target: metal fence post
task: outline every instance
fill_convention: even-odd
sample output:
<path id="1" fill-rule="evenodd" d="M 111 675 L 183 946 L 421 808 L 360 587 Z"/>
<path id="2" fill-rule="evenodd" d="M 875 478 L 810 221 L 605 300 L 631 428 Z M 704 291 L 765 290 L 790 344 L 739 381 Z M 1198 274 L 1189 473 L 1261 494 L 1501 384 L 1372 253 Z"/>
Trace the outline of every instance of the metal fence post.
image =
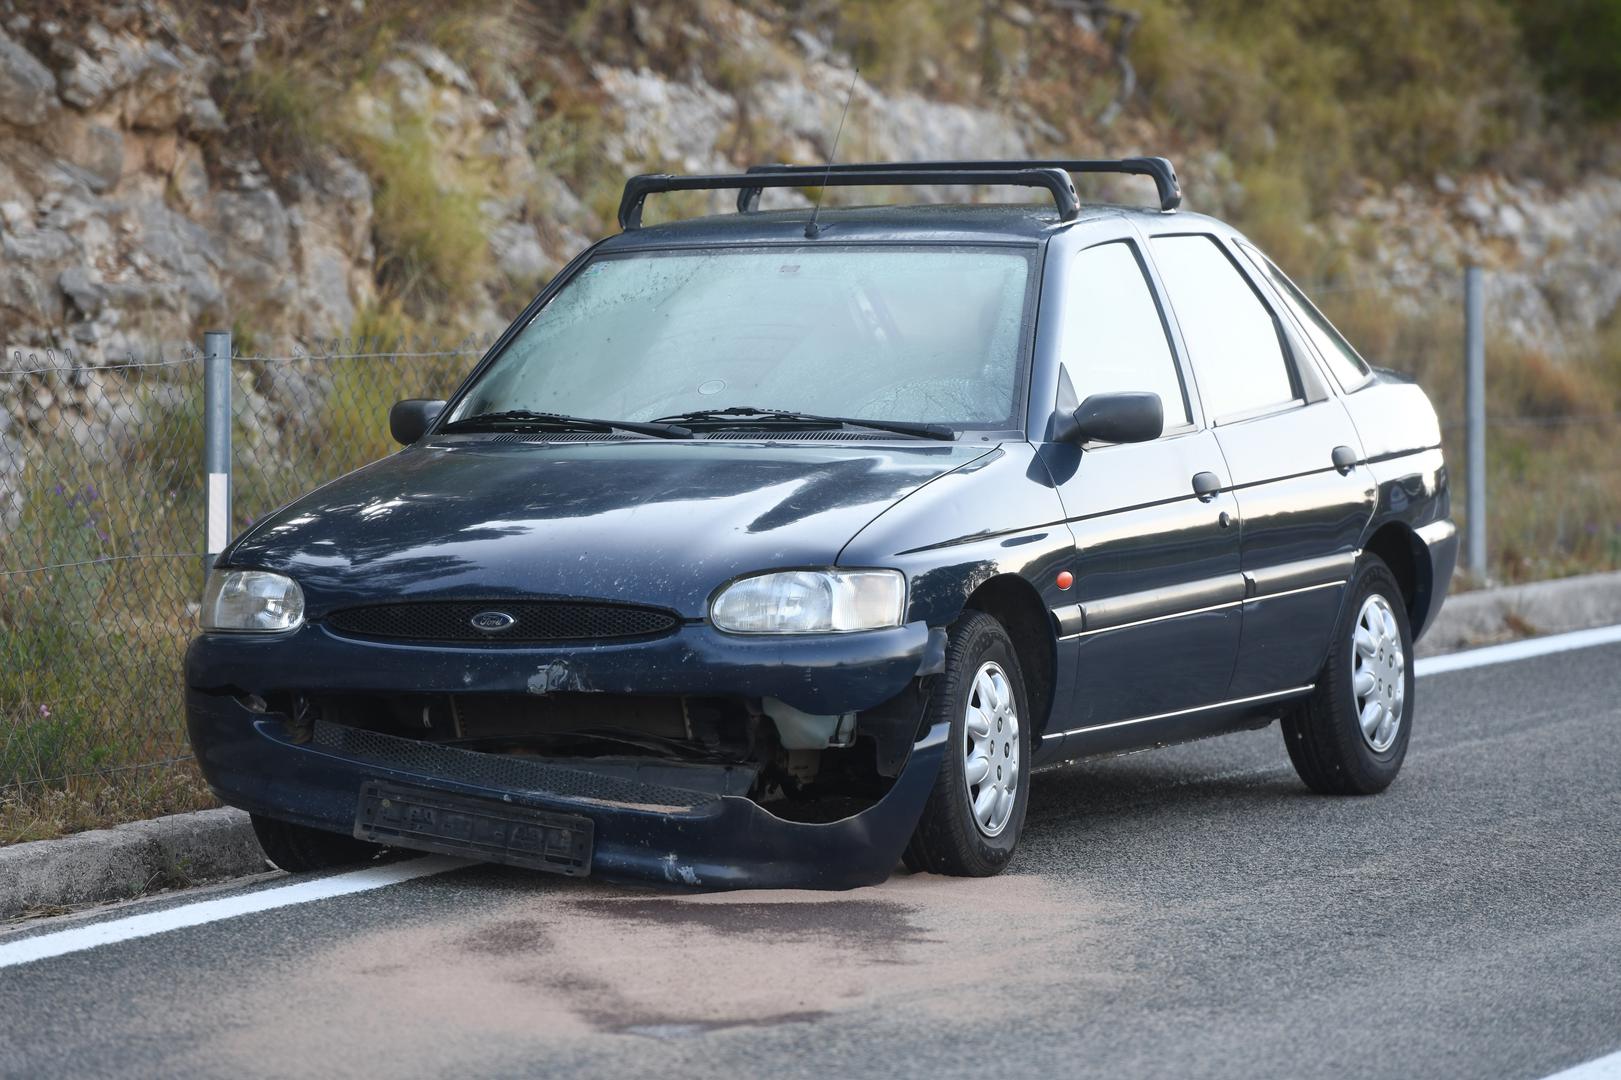
<path id="1" fill-rule="evenodd" d="M 1465 272 L 1465 385 L 1467 504 L 1467 562 L 1470 573 L 1478 580 L 1485 580 L 1487 572 L 1486 410 L 1482 272 L 1479 266 L 1468 266 Z"/>
<path id="2" fill-rule="evenodd" d="M 204 366 L 204 468 L 206 480 L 206 504 L 205 571 L 229 542 L 231 530 L 231 468 L 232 386 L 231 367 L 232 345 L 230 331 L 214 331 L 205 333 Z"/>

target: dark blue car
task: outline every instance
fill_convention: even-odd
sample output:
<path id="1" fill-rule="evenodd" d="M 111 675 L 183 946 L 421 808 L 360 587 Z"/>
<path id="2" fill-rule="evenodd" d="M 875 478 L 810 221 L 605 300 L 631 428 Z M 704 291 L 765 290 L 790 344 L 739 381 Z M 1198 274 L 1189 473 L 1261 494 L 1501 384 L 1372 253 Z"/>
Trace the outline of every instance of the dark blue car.
<path id="1" fill-rule="evenodd" d="M 446 852 L 578 875 L 648 878 L 700 886 L 860 886 L 907 866 L 962 876 L 999 872 L 1019 842 L 1034 767 L 1281 722 L 1286 748 L 1306 785 L 1325 794 L 1377 793 L 1399 772 L 1414 720 L 1412 645 L 1442 604 L 1457 547 L 1436 415 L 1417 385 L 1368 365 L 1266 256 L 1221 222 L 1183 212 L 1169 162 L 1131 160 L 761 168 L 738 176 L 634 178 L 620 212 L 624 231 L 586 250 L 531 303 L 447 402 L 402 401 L 390 417 L 403 451 L 324 486 L 257 524 L 219 556 L 187 665 L 187 715 L 197 759 L 219 798 L 249 811 L 270 858 L 292 871 L 363 859 L 380 845 Z M 966 205 L 758 211 L 766 188 L 928 183 L 1024 185 L 1050 193 L 1054 207 Z M 1144 173 L 1160 187 L 1157 210 L 1080 205 L 1070 174 L 1103 171 Z M 738 190 L 737 214 L 641 228 L 647 196 L 686 188 Z"/>

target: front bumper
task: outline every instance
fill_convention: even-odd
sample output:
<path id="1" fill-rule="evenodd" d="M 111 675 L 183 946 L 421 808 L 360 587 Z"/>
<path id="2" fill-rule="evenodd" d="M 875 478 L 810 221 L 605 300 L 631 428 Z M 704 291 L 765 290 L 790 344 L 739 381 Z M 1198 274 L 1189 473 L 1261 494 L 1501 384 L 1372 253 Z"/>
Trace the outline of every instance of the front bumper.
<path id="1" fill-rule="evenodd" d="M 286 634 L 205 634 L 193 640 L 186 657 L 187 687 L 219 693 L 260 693 L 294 689 L 307 693 L 358 691 L 402 693 L 509 694 L 564 692 L 617 694 L 772 697 L 812 714 L 830 715 L 867 709 L 899 694 L 913 677 L 943 659 L 944 633 L 917 622 L 890 629 L 848 634 L 743 636 L 724 634 L 705 624 L 689 624 L 670 635 L 653 640 L 543 648 L 434 646 L 366 641 L 331 633 L 317 622 Z"/>
<path id="2" fill-rule="evenodd" d="M 192 745 L 207 781 L 223 801 L 254 813 L 348 835 L 354 828 L 361 786 L 375 779 L 592 819 L 594 830 L 593 875 L 714 888 L 787 887 L 841 889 L 876 883 L 891 873 L 919 818 L 943 758 L 948 727 L 939 724 L 915 741 L 909 759 L 882 798 L 857 814 L 827 824 L 787 821 L 741 796 L 698 793 L 686 800 L 592 797 L 589 770 L 550 765 L 551 780 L 446 768 L 429 753 L 391 759 L 327 742 L 293 742 L 280 719 L 253 713 L 241 702 L 244 695 L 291 689 L 307 693 L 355 690 L 460 694 L 578 692 L 771 696 L 816 713 L 859 711 L 891 699 L 930 666 L 937 648 L 926 625 L 915 624 L 889 631 L 791 640 L 734 639 L 699 626 L 653 642 L 580 648 L 478 650 L 373 644 L 340 638 L 313 625 L 277 639 L 207 634 L 194 640 L 187 658 L 187 718 Z"/>

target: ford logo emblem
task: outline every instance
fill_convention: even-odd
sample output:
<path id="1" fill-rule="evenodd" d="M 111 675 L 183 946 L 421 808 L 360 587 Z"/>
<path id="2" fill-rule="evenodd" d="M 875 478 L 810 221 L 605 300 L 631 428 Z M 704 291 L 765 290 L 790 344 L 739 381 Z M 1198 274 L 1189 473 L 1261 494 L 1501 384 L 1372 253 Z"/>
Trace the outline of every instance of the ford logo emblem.
<path id="1" fill-rule="evenodd" d="M 470 621 L 471 625 L 480 631 L 488 633 L 496 633 L 510 628 L 517 620 L 508 613 L 497 611 L 484 611 L 473 616 Z"/>

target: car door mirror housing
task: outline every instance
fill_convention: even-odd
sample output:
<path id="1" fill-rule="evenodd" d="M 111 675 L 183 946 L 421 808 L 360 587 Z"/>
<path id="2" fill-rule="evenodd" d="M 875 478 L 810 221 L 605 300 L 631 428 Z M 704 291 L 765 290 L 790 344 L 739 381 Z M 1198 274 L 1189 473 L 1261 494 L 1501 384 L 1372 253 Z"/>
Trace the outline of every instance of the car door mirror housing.
<path id="1" fill-rule="evenodd" d="M 401 445 L 408 446 L 419 440 L 442 412 L 446 404 L 445 400 L 423 399 L 406 399 L 395 403 L 391 408 L 389 416 L 389 426 L 392 437 Z"/>
<path id="2" fill-rule="evenodd" d="M 1064 426 L 1063 441 L 1122 443 L 1144 442 L 1154 440 L 1162 434 L 1164 425 L 1163 407 L 1159 394 L 1133 391 L 1091 394 L 1074 410 L 1071 423 Z"/>

